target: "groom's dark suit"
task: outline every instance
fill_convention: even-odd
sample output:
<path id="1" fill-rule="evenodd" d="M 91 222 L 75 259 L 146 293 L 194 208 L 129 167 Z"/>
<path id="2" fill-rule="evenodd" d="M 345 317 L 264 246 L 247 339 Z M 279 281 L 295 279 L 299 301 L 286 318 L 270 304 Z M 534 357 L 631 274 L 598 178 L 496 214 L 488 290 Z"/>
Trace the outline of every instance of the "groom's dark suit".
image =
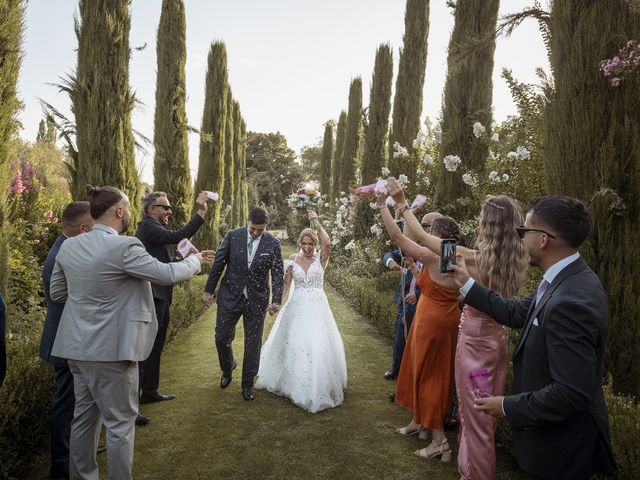
<path id="1" fill-rule="evenodd" d="M 513 394 L 504 398 L 503 408 L 512 430 L 516 456 L 520 465 L 530 476 L 547 479 L 590 479 L 594 472 L 609 473 L 615 466 L 610 446 L 608 420 L 602 385 L 604 366 L 603 358 L 608 329 L 608 314 L 607 299 L 599 280 L 582 259 L 578 258 L 559 272 L 535 306 L 535 294 L 521 301 L 505 300 L 475 281 L 465 298 L 466 303 L 487 313 L 500 323 L 511 327 L 524 329 L 513 356 Z"/>
<path id="2" fill-rule="evenodd" d="M 231 344 L 235 336 L 235 327 L 242 314 L 245 338 L 244 343 L 245 347 L 243 363 L 242 380 L 242 387 L 251 387 L 258 371 L 264 320 L 269 301 L 269 272 L 273 289 L 272 303 L 280 304 L 283 290 L 283 265 L 279 240 L 267 232 L 262 233 L 250 267 L 248 263 L 248 234 L 246 226 L 228 232 L 217 251 L 205 288 L 205 292 L 213 293 L 226 265 L 226 270 L 221 282 L 217 298 L 217 316 L 215 337 L 221 370 L 225 373 L 230 373 L 234 362 Z"/>

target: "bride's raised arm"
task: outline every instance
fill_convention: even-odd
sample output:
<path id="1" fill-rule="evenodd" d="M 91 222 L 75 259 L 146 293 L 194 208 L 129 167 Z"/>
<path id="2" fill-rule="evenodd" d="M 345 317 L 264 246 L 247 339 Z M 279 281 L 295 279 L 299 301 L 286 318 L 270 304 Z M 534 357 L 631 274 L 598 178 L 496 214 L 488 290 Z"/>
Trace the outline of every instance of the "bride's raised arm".
<path id="1" fill-rule="evenodd" d="M 309 218 L 311 222 L 311 227 L 316 229 L 318 231 L 320 242 L 320 262 L 323 268 L 326 268 L 331 250 L 331 241 L 330 237 L 323 227 L 318 218 L 317 213 L 313 211 L 309 211 Z"/>

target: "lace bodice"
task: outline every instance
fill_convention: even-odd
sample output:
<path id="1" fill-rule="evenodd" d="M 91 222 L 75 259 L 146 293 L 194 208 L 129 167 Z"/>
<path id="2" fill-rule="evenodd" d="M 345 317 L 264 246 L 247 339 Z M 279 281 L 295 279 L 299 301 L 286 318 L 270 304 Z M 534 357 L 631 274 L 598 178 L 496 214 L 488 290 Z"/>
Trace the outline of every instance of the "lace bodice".
<path id="1" fill-rule="evenodd" d="M 323 285 L 324 269 L 321 264 L 318 255 L 316 257 L 306 273 L 301 265 L 295 261 L 287 260 L 285 263 L 285 269 L 292 268 L 293 284 L 294 289 L 322 289 Z"/>

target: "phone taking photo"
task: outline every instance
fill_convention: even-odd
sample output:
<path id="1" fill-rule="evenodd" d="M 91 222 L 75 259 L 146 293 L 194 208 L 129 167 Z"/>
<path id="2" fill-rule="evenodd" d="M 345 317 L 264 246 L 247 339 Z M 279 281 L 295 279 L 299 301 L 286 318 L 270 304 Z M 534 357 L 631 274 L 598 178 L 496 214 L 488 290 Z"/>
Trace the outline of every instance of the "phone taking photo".
<path id="1" fill-rule="evenodd" d="M 456 250 L 457 244 L 455 239 L 442 239 L 440 249 L 440 269 L 441 273 L 454 273 L 453 266 L 455 262 Z"/>

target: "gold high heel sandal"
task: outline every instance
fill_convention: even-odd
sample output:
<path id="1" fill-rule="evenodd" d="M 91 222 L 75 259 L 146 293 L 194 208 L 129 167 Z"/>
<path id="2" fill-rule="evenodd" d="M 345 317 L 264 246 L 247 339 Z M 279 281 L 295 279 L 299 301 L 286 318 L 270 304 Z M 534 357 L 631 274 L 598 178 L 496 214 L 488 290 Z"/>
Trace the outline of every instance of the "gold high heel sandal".
<path id="1" fill-rule="evenodd" d="M 422 425 L 418 425 L 415 429 L 411 429 L 407 426 L 398 428 L 395 429 L 396 432 L 402 435 L 410 436 L 414 435 L 419 434 L 423 431 L 423 429 Z"/>
<path id="2" fill-rule="evenodd" d="M 439 449 L 434 452 L 428 453 L 428 446 L 424 448 L 415 451 L 415 455 L 416 455 L 422 458 L 429 458 L 440 457 L 440 461 L 446 463 L 451 461 L 452 451 L 448 443 L 447 439 L 444 439 L 440 445 Z M 448 449 L 445 449 L 445 444 Z"/>

